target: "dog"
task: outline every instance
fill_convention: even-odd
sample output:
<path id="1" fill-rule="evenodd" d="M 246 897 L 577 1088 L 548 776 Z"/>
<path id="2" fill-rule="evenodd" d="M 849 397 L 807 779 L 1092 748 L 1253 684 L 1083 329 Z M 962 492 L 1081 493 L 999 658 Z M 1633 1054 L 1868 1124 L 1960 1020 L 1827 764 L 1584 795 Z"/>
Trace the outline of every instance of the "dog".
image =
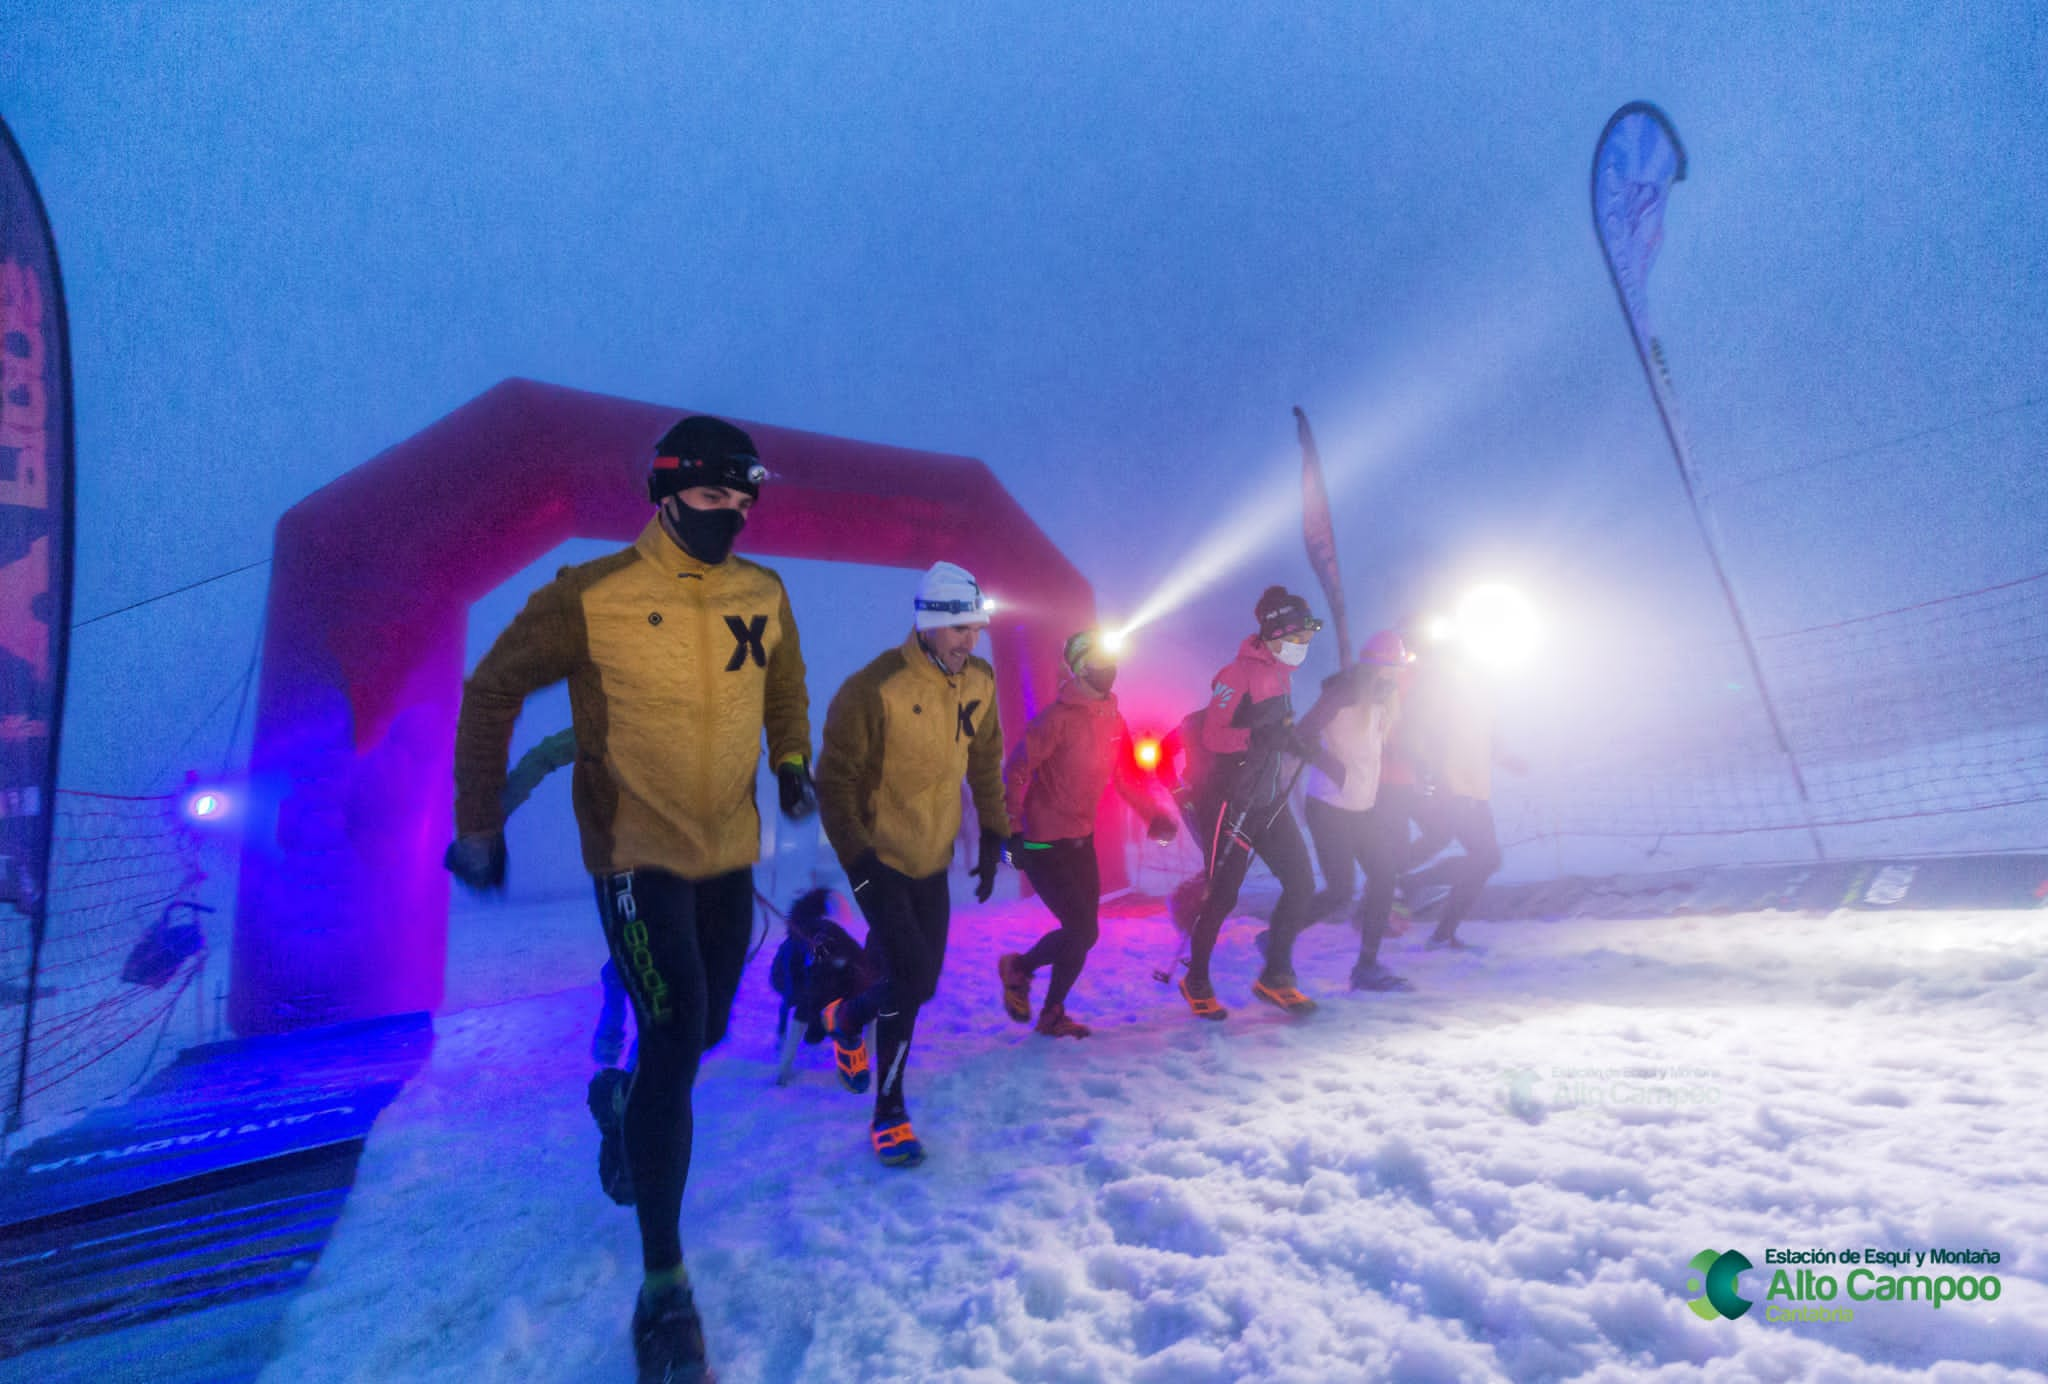
<path id="1" fill-rule="evenodd" d="M 876 978 L 863 950 L 833 915 L 844 916 L 844 902 L 824 888 L 809 889 L 793 903 L 786 918 L 786 935 L 771 961 L 770 983 L 781 999 L 777 1028 L 779 1056 L 776 1085 L 786 1085 L 793 1079 L 798 1040 L 815 1045 L 828 1037 L 821 1014 L 832 1001 L 847 999 L 871 985 Z M 610 1064 L 618 1060 L 624 1042 L 624 993 L 610 964 L 603 974 L 606 1002 L 591 1052 L 601 1065 L 588 1084 L 587 1103 L 600 1132 L 599 1178 L 606 1195 L 621 1206 L 633 1206 L 636 1197 L 623 1151 L 623 1119 L 634 1064 L 629 1054 L 624 1069 Z"/>
<path id="2" fill-rule="evenodd" d="M 770 983 L 782 1000 L 777 1027 L 779 1058 L 776 1085 L 787 1085 L 793 1077 L 798 1043 L 817 1045 L 828 1037 L 822 1014 L 832 1002 L 849 999 L 874 983 L 876 975 L 863 950 L 837 919 L 845 916 L 843 900 L 824 888 L 813 888 L 797 898 L 786 917 L 786 935 L 771 962 Z"/>

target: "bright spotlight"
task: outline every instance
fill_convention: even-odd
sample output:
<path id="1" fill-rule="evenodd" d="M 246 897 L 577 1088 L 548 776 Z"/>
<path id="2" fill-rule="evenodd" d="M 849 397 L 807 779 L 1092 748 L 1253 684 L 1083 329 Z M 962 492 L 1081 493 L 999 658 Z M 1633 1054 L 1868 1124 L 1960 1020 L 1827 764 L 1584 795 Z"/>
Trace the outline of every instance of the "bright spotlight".
<path id="1" fill-rule="evenodd" d="M 1156 737 L 1147 736 L 1136 740 L 1134 747 L 1134 757 L 1140 768 L 1150 771 L 1158 767 L 1161 754 L 1161 743 Z"/>
<path id="2" fill-rule="evenodd" d="M 185 800 L 184 809 L 188 817 L 197 822 L 216 822 L 226 815 L 230 805 L 229 800 L 223 792 L 211 789 L 201 789 L 190 793 Z"/>
<path id="3" fill-rule="evenodd" d="M 1108 628 L 1102 632 L 1100 644 L 1103 651 L 1112 657 L 1121 656 L 1127 643 L 1127 636 L 1124 630 L 1119 628 Z"/>
<path id="4" fill-rule="evenodd" d="M 1459 603 L 1455 624 L 1458 643 L 1477 661 L 1500 670 L 1514 669 L 1526 663 L 1541 642 L 1541 626 L 1534 607 L 1520 592 L 1497 582 L 1472 588 Z"/>
<path id="5" fill-rule="evenodd" d="M 1432 644 L 1443 644 L 1452 640 L 1456 635 L 1457 631 L 1455 623 L 1450 617 L 1438 615 L 1428 618 L 1422 629 L 1423 639 Z"/>

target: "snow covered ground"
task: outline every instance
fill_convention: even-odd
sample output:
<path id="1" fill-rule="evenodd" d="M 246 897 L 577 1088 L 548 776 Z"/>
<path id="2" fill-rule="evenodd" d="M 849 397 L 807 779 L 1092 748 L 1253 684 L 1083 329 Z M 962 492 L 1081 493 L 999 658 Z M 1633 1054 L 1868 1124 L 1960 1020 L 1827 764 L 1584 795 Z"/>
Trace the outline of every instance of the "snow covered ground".
<path id="1" fill-rule="evenodd" d="M 2040 1115 L 2040 1019 L 2048 1010 L 2048 938 L 2041 913 L 1467 925 L 1484 957 L 1422 953 L 1415 936 L 1390 943 L 1385 958 L 1417 982 L 1413 995 L 1357 997 L 1341 992 L 1352 934 L 1324 926 L 1302 944 L 1302 981 L 1325 1008 L 1300 1023 L 1248 1002 L 1251 922 L 1232 923 L 1216 967 L 1230 1022 L 1201 1025 L 1149 974 L 1170 948 L 1162 917 L 1113 918 L 1070 1007 L 1098 1027 L 1091 1040 L 1052 1042 L 1006 1021 L 996 1001 L 994 957 L 1035 937 L 1046 917 L 1035 903 L 957 906 L 946 984 L 921 1025 L 909 1093 L 930 1161 L 909 1173 L 879 1168 L 865 1145 L 866 1100 L 839 1092 L 823 1052 L 806 1049 L 795 1085 L 775 1088 L 765 957 L 748 972 L 730 1042 L 705 1068 L 684 1238 L 715 1362 L 725 1383 L 808 1380 L 1109 1381 L 2038 1379 L 2048 1350 L 2048 1119 Z M 449 998 L 432 1061 L 379 1120 L 335 1238 L 293 1306 L 269 1380 L 624 1380 L 632 1374 L 625 1326 L 640 1267 L 633 1218 L 601 1195 L 583 1093 L 600 949 L 588 901 L 456 912 Z M 1766 1322 L 1768 1248 L 1998 1249 L 2003 1296 L 1994 1304 L 1861 1303 L 1851 1323 Z M 1687 1261 L 1703 1249 L 1739 1249 L 1760 1267 L 1739 1281 L 1756 1306 L 1738 1321 L 1703 1321 L 1686 1306 Z"/>

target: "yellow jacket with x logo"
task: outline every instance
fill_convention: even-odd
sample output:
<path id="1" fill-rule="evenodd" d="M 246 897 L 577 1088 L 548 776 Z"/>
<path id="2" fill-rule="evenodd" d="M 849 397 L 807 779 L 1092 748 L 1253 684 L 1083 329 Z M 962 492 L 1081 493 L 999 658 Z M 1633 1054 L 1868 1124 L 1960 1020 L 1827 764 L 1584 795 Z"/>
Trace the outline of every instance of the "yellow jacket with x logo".
<path id="1" fill-rule="evenodd" d="M 840 861 L 849 865 L 870 848 L 884 864 L 916 879 L 945 871 L 961 821 L 961 786 L 964 777 L 973 795 L 980 827 L 1009 836 L 1001 775 L 1003 748 L 992 665 L 971 657 L 958 677 L 948 677 L 923 650 L 914 633 L 901 646 L 878 657 L 842 684 L 828 708 L 817 776 L 820 817 Z"/>
<path id="2" fill-rule="evenodd" d="M 798 634 L 783 584 L 773 571 L 735 556 L 717 564 L 702 564 L 677 545 L 655 519 L 630 549 L 562 571 L 529 599 L 465 684 L 455 756 L 457 831 L 467 834 L 500 830 L 508 746 L 520 706 L 533 691 L 567 679 L 576 741 L 573 793 L 585 865 L 594 875 L 656 867 L 689 879 L 708 879 L 757 861 L 761 828 L 753 792 L 765 727 L 772 763 L 810 758 L 808 699 Z"/>

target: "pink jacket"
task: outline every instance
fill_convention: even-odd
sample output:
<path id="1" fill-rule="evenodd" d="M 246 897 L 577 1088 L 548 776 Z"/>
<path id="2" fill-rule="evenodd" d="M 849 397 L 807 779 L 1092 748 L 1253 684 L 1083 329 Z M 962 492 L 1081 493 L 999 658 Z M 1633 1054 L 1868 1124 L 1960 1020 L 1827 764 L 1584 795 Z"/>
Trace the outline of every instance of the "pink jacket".
<path id="1" fill-rule="evenodd" d="M 1105 790 L 1113 780 L 1120 793 L 1147 822 L 1170 811 L 1154 797 L 1135 769 L 1129 732 L 1113 695 L 1100 697 L 1071 677 L 1062 683 L 1058 697 L 1034 718 L 1012 752 L 1004 770 L 1006 806 L 1013 828 L 1030 841 L 1050 841 L 1091 836 L 1094 832 L 1099 804 Z"/>
<path id="2" fill-rule="evenodd" d="M 1218 673 L 1212 685 L 1212 697 L 1202 721 L 1202 745 L 1213 754 L 1230 755 L 1242 754 L 1250 744 L 1250 730 L 1231 724 L 1244 703 L 1262 703 L 1274 697 L 1286 698 L 1290 695 L 1293 670 L 1279 661 L 1255 634 L 1245 638 L 1235 659 Z"/>

